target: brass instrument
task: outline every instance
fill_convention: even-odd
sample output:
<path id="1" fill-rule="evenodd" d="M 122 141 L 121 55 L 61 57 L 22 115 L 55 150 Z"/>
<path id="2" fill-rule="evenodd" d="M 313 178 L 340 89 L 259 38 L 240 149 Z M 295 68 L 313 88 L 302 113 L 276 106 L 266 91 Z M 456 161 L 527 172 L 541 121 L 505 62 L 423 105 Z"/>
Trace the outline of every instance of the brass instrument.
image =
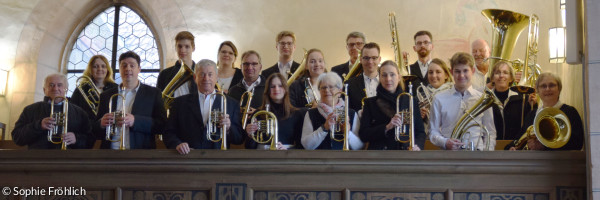
<path id="1" fill-rule="evenodd" d="M 178 72 L 177 73 L 171 80 L 162 92 L 162 97 L 164 101 L 164 104 L 165 110 L 169 110 L 170 106 L 174 99 L 174 93 L 178 88 L 184 84 L 189 80 L 193 78 L 193 72 L 190 67 L 187 66 L 183 61 L 184 60 L 180 60 L 178 61 L 182 64 Z"/>
<path id="2" fill-rule="evenodd" d="M 221 124 L 221 117 L 227 113 L 227 106 L 226 95 L 221 91 L 216 91 L 216 94 L 210 94 L 209 101 L 213 102 L 217 96 L 221 96 L 221 102 L 220 109 L 209 109 L 209 115 L 208 113 L 209 118 L 207 124 L 207 131 L 206 136 L 208 140 L 215 143 L 221 141 L 221 150 L 227 150 L 227 126 L 223 125 L 220 129 L 220 133 L 219 130 L 218 125 Z"/>
<path id="3" fill-rule="evenodd" d="M 61 150 L 66 150 L 67 146 L 64 140 L 64 136 L 67 134 L 68 124 L 68 98 L 64 97 L 57 97 L 53 98 L 51 102 L 51 106 L 50 117 L 54 119 L 56 123 L 52 129 L 48 131 L 47 137 L 48 141 L 54 144 L 61 144 Z M 54 107 L 56 99 L 62 99 L 64 100 L 62 112 L 54 113 Z M 55 142 L 54 138 L 59 138 L 59 140 Z M 60 134 L 59 132 L 60 129 Z"/>
<path id="4" fill-rule="evenodd" d="M 348 98 L 347 91 L 348 84 L 344 84 L 346 93 L 341 91 L 335 94 L 333 98 L 332 97 L 332 102 L 333 112 L 335 112 L 336 118 L 336 123 L 331 125 L 330 130 L 330 139 L 339 142 L 343 142 L 343 151 L 349 151 L 349 132 L 351 128 L 346 125 L 349 123 L 347 120 L 353 120 L 349 118 L 349 103 Z M 338 94 L 344 96 L 344 107 L 341 109 L 336 108 L 335 105 L 336 105 L 335 100 L 341 97 L 336 97 Z M 335 136 L 340 135 L 341 134 L 335 134 L 342 131 L 344 132 L 341 138 Z"/>
<path id="5" fill-rule="evenodd" d="M 319 97 L 318 97 L 316 92 L 313 87 L 310 78 L 307 78 L 308 87 L 306 87 L 304 91 L 305 97 L 308 103 L 304 106 L 311 108 L 309 107 L 312 107 L 320 101 Z M 310 98 L 308 90 L 310 89 L 312 91 L 314 99 L 312 98 Z"/>
<path id="6" fill-rule="evenodd" d="M 529 127 L 526 132 L 520 139 L 515 141 L 515 149 L 521 149 L 528 150 L 527 141 L 530 138 L 534 137 L 538 139 L 540 143 L 549 148 L 555 149 L 560 148 L 567 144 L 570 139 L 571 135 L 571 126 L 568 118 L 565 113 L 559 109 L 550 107 L 541 110 L 536 116 L 534 120 L 534 124 Z"/>
<path id="7" fill-rule="evenodd" d="M 119 131 L 117 131 L 117 127 L 116 122 L 122 120 L 126 117 L 126 111 L 125 96 L 121 94 L 117 93 L 112 95 L 109 100 L 109 113 L 110 111 L 113 117 L 114 123 L 115 124 L 109 124 L 106 128 L 106 140 L 112 142 L 120 142 L 119 146 L 119 150 L 125 150 L 126 148 L 126 141 L 127 137 L 125 137 L 125 131 L 127 127 L 126 127 L 125 123 L 122 124 Z M 122 109 L 113 111 L 112 106 L 113 108 L 113 98 L 115 98 L 115 96 L 118 100 L 118 97 L 121 97 L 121 101 L 117 103 L 121 103 L 121 108 Z M 119 139 L 113 139 L 113 135 L 114 136 L 118 134 L 119 135 Z"/>
<path id="8" fill-rule="evenodd" d="M 409 83 L 407 85 L 409 93 L 412 95 L 412 82 L 418 78 L 414 75 L 411 75 L 410 68 L 408 64 L 408 54 L 404 55 L 401 50 L 399 39 L 398 31 L 397 30 L 395 13 L 390 11 L 389 16 L 389 20 L 390 28 L 392 39 L 392 46 L 394 50 L 395 57 L 395 61 L 398 67 L 398 70 L 402 76 L 402 80 L 399 81 L 405 81 Z M 405 89 L 407 88 L 402 88 Z"/>
<path id="9" fill-rule="evenodd" d="M 306 71 L 306 64 L 307 56 L 307 51 L 308 50 L 304 49 L 304 54 L 303 59 L 300 64 L 299 66 L 293 74 L 289 77 L 287 81 L 287 85 L 290 86 L 295 80 L 299 79 L 302 74 Z"/>
<path id="10" fill-rule="evenodd" d="M 358 57 L 355 62 L 349 69 L 348 75 L 347 73 L 345 76 L 343 82 L 345 82 L 349 80 L 349 79 L 357 76 L 363 72 L 363 71 L 360 60 L 361 60 L 362 53 L 361 50 L 359 50 L 358 55 Z"/>
<path id="11" fill-rule="evenodd" d="M 252 138 L 255 142 L 263 144 L 269 142 L 271 142 L 270 146 L 270 150 L 277 150 L 277 143 L 279 142 L 278 137 L 278 122 L 277 117 L 273 113 L 269 111 L 269 104 L 266 104 L 266 110 L 256 112 L 252 117 L 251 122 L 255 122 L 258 116 L 262 116 L 264 119 L 257 121 L 258 125 L 258 130 L 253 134 L 251 134 Z"/>
<path id="12" fill-rule="evenodd" d="M 241 108 L 242 112 L 242 129 L 245 129 L 250 108 L 250 105 L 253 97 L 254 87 L 251 91 L 247 91 L 242 94 L 241 99 L 242 100 L 244 100 L 245 98 L 246 96 L 246 106 Z"/>
<path id="13" fill-rule="evenodd" d="M 416 89 L 417 97 L 419 101 L 419 108 L 423 108 L 430 109 L 433 98 L 437 93 L 443 91 L 452 87 L 452 83 L 445 83 L 438 88 L 436 89 L 429 86 L 425 86 L 422 82 L 419 87 Z"/>
<path id="14" fill-rule="evenodd" d="M 413 150 L 415 144 L 414 139 L 414 120 L 413 116 L 414 112 L 413 103 L 413 95 L 405 92 L 397 96 L 396 101 L 396 113 L 400 115 L 400 118 L 403 125 L 395 127 L 395 140 L 401 143 L 409 143 L 409 150 Z M 409 98 L 409 106 L 408 110 L 400 110 L 400 101 L 402 96 L 407 95 Z M 400 139 L 403 136 L 407 136 L 409 137 L 408 141 Z M 406 130 L 406 126 L 408 126 L 408 130 Z"/>
<path id="15" fill-rule="evenodd" d="M 361 100 L 361 109 L 364 107 L 365 101 L 368 97 L 368 95 L 366 91 L 366 88 L 363 89 L 363 90 L 365 94 L 365 98 L 364 96 Z"/>
<path id="16" fill-rule="evenodd" d="M 77 85 L 76 87 L 78 90 L 82 95 L 84 99 L 95 115 L 97 115 L 98 107 L 100 100 L 100 91 L 96 86 L 93 79 L 87 76 L 83 75 L 76 80 Z M 83 87 L 87 85 L 89 88 L 86 93 L 85 88 Z"/>
<path id="17" fill-rule="evenodd" d="M 457 121 L 457 124 L 453 130 L 452 135 L 451 133 L 451 138 L 460 140 L 470 127 L 475 126 L 481 126 L 484 131 L 488 135 L 487 139 L 488 139 L 486 146 L 486 150 L 489 149 L 489 145 L 490 143 L 489 138 L 489 134 L 487 130 L 483 125 L 479 123 L 474 119 L 481 114 L 493 105 L 495 104 L 502 110 L 503 105 L 493 92 L 487 88 L 486 88 L 483 94 L 479 100 Z"/>

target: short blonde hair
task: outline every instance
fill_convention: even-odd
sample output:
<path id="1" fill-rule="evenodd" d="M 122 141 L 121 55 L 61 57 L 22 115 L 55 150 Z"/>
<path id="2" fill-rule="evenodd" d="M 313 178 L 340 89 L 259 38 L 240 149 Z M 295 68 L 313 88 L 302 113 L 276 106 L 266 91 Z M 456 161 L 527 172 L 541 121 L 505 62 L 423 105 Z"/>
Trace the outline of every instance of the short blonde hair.
<path id="1" fill-rule="evenodd" d="M 539 92 L 539 85 L 542 79 L 543 80 L 545 78 L 550 77 L 556 80 L 559 91 L 560 93 L 562 90 L 562 82 L 560 78 L 560 77 L 555 74 L 548 72 L 544 72 L 546 73 L 541 73 L 538 77 L 536 81 L 536 85 L 535 86 L 537 91 Z"/>
<path id="2" fill-rule="evenodd" d="M 289 31 L 282 31 L 279 33 L 278 34 L 276 38 L 276 43 L 278 42 L 284 37 L 288 36 L 292 38 L 293 43 L 295 43 L 296 39 L 295 34 L 293 32 Z"/>
<path id="3" fill-rule="evenodd" d="M 496 63 L 495 63 L 493 67 L 491 73 L 492 71 L 492 77 L 498 69 L 503 65 L 504 65 L 508 66 L 510 78 L 512 79 L 512 81 L 508 83 L 510 87 L 513 83 L 514 83 L 516 79 L 515 78 L 515 74 L 513 69 L 510 63 L 509 63 L 505 61 L 500 61 Z"/>

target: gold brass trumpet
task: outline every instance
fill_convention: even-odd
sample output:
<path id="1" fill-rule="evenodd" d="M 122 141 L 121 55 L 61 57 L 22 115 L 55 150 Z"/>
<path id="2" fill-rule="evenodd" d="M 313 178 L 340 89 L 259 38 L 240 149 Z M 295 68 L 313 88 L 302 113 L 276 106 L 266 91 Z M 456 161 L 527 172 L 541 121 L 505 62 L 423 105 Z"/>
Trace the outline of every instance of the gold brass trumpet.
<path id="1" fill-rule="evenodd" d="M 76 80 L 77 85 L 76 87 L 78 90 L 82 95 L 84 99 L 95 115 L 97 114 L 99 102 L 100 102 L 100 94 L 99 90 L 96 86 L 92 78 L 91 78 L 87 76 L 83 75 Z M 84 86 L 88 86 L 89 88 L 86 92 Z"/>
<path id="2" fill-rule="evenodd" d="M 540 143 L 549 148 L 555 149 L 560 148 L 567 144 L 570 139 L 571 135 L 571 128 L 569 120 L 565 113 L 559 109 L 550 107 L 541 110 L 536 116 L 534 120 L 534 124 L 529 127 L 526 132 L 520 139 L 515 141 L 515 148 L 518 149 L 528 150 L 527 141 L 530 138 L 534 137 L 538 139 Z"/>
<path id="3" fill-rule="evenodd" d="M 126 111 L 125 96 L 121 94 L 117 93 L 118 94 L 113 94 L 109 100 L 109 113 L 110 111 L 113 117 L 113 124 L 109 124 L 106 128 L 106 140 L 112 142 L 120 142 L 119 149 L 120 150 L 125 150 L 126 148 L 126 138 L 128 138 L 124 136 L 126 126 L 124 123 L 121 125 L 120 130 L 117 130 L 117 127 L 116 122 L 124 119 L 126 115 Z M 122 109 L 113 111 L 113 98 L 115 98 L 115 96 L 118 100 L 118 97 L 121 97 L 121 101 L 118 103 L 121 103 L 121 108 Z M 120 136 L 117 140 L 112 138 L 116 135 Z"/>
<path id="4" fill-rule="evenodd" d="M 269 104 L 266 104 L 266 110 L 256 112 L 252 117 L 251 121 L 258 123 L 258 129 L 255 133 L 251 134 L 252 138 L 255 142 L 263 144 L 271 142 L 270 146 L 270 150 L 277 150 L 278 136 L 278 124 L 277 117 L 273 113 L 269 111 Z M 256 121 L 260 115 L 263 120 Z"/>
<path id="5" fill-rule="evenodd" d="M 242 129 L 245 129 L 249 112 L 250 108 L 250 105 L 253 97 L 254 87 L 251 91 L 247 91 L 242 94 L 241 99 L 242 100 L 244 100 L 245 98 L 246 96 L 246 106 L 241 108 L 242 112 Z"/>
<path id="6" fill-rule="evenodd" d="M 227 113 L 227 104 L 226 95 L 222 91 L 218 90 L 215 94 L 210 94 L 209 101 L 212 102 L 216 99 L 217 96 L 221 96 L 221 102 L 220 109 L 209 109 L 209 115 L 208 113 L 209 118 L 207 124 L 207 131 L 206 136 L 208 140 L 215 143 L 221 141 L 221 150 L 227 150 L 227 133 L 226 135 L 227 126 L 223 125 L 220 129 L 220 133 L 219 130 L 218 125 L 221 124 L 221 117 Z"/>
<path id="7" fill-rule="evenodd" d="M 54 97 L 51 102 L 51 106 L 50 117 L 54 119 L 56 122 L 55 126 L 50 130 L 48 132 L 47 137 L 48 141 L 54 144 L 61 144 L 61 150 L 66 150 L 67 146 L 64 140 L 64 136 L 67 134 L 68 124 L 68 101 L 66 97 Z M 62 99 L 64 100 L 62 112 L 60 112 L 54 113 L 54 107 L 56 98 L 57 99 Z M 59 138 L 59 140 L 55 142 L 54 138 Z"/>
<path id="8" fill-rule="evenodd" d="M 333 112 L 335 112 L 336 118 L 336 123 L 331 125 L 330 130 L 330 139 L 339 142 L 343 142 L 343 151 L 349 151 L 349 131 L 351 127 L 347 126 L 349 118 L 349 113 L 348 108 L 349 110 L 348 96 L 346 92 L 339 92 L 333 95 L 332 102 Z M 344 97 L 344 106 L 341 110 L 335 107 L 335 100 L 340 97 L 335 98 L 338 94 Z M 335 134 L 343 131 L 342 137 L 335 137 L 342 134 Z M 344 91 L 347 91 L 348 84 L 345 85 Z"/>
<path id="9" fill-rule="evenodd" d="M 397 96 L 396 101 L 396 113 L 400 115 L 401 126 L 395 127 L 395 140 L 401 143 L 409 143 L 409 150 L 413 150 L 415 144 L 414 139 L 414 122 L 413 115 L 414 111 L 413 104 L 413 97 L 410 93 L 404 92 Z M 405 95 L 409 97 L 409 106 L 408 110 L 400 110 L 400 103 L 401 97 Z M 401 137 L 404 136 L 408 136 L 409 140 L 402 140 Z M 406 126 L 408 126 L 408 130 L 406 130 Z"/>
<path id="10" fill-rule="evenodd" d="M 182 61 L 184 60 L 180 60 L 178 61 L 181 63 L 181 67 L 177 73 L 171 80 L 162 92 L 162 97 L 164 101 L 164 104 L 165 110 L 169 110 L 170 106 L 174 99 L 174 93 L 178 88 L 184 84 L 189 80 L 193 78 L 193 71 Z"/>

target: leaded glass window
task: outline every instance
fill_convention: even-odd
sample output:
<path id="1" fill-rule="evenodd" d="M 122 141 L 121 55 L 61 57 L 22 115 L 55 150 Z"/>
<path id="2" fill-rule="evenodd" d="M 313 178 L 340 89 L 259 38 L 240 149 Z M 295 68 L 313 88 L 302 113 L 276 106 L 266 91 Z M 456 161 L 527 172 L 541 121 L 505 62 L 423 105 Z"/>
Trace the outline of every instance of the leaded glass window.
<path id="1" fill-rule="evenodd" d="M 122 81 L 118 72 L 118 56 L 123 53 L 130 50 L 140 55 L 141 61 L 141 72 L 139 75 L 139 80 L 148 85 L 155 86 L 157 77 L 160 70 L 160 65 L 159 52 L 155 38 L 152 32 L 141 17 L 137 13 L 126 6 L 117 5 L 109 8 L 96 16 L 81 32 L 71 50 L 67 65 L 67 75 L 69 83 L 69 90 L 67 94 L 70 97 L 76 86 L 75 80 L 83 74 L 91 57 L 98 54 L 104 55 L 108 60 L 113 70 L 114 78 L 119 85 Z"/>

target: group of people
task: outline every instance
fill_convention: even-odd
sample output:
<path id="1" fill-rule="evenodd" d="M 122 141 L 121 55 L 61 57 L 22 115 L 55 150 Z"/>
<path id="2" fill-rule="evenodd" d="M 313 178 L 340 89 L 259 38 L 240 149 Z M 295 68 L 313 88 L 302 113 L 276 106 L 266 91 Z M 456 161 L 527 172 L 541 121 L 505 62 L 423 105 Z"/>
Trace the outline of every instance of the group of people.
<path id="1" fill-rule="evenodd" d="M 426 30 L 415 33 L 413 48 L 419 59 L 407 68 L 416 79 L 405 79 L 404 67 L 391 60 L 381 61 L 379 44 L 367 41 L 363 33 L 353 31 L 345 38 L 349 60 L 328 70 L 323 51 L 311 48 L 307 53 L 303 67 L 292 59 L 297 45 L 295 34 L 289 31 L 280 31 L 275 40 L 279 56 L 278 63 L 263 70 L 260 54 L 252 49 L 242 53 L 239 66 L 234 63 L 239 54 L 236 46 L 229 40 L 219 45 L 217 62 L 206 59 L 194 62 L 191 57 L 195 49 L 194 36 L 185 30 L 176 35 L 175 47 L 179 58 L 175 65 L 160 72 L 155 88 L 139 81 L 140 57 L 132 51 L 121 54 L 118 61 L 122 83 L 118 86 L 113 79 L 113 73 L 107 59 L 99 54 L 91 58 L 83 75 L 91 78 L 100 94 L 97 110 L 91 107 L 82 90 L 76 90 L 68 102 L 64 96 L 69 84 L 63 74 L 49 74 L 44 81 L 44 100 L 27 106 L 16 123 L 12 134 L 14 142 L 19 145 L 26 145 L 31 149 L 52 149 L 61 147 L 48 141 L 48 131 L 60 125 L 50 114 L 52 100 L 56 98 L 53 107 L 56 112 L 69 102 L 67 133 L 61 137 L 68 148 L 91 148 L 96 140 L 102 140 L 101 148 L 110 149 L 124 148 L 110 138 L 122 138 L 125 149 L 156 149 L 156 136 L 160 134 L 167 148 L 186 154 L 193 149 L 218 149 L 232 144 L 243 145 L 249 149 L 268 149 L 270 145 L 251 139 L 259 132 L 264 132 L 265 124 L 250 119 L 255 112 L 267 110 L 276 116 L 278 127 L 276 149 L 317 149 L 422 150 L 427 139 L 440 148 L 448 150 L 495 150 L 496 140 L 517 140 L 523 135 L 539 111 L 548 107 L 558 108 L 567 115 L 572 128 L 570 140 L 560 150 L 580 150 L 583 145 L 583 129 L 581 119 L 576 109 L 559 101 L 562 85 L 560 78 L 552 73 L 542 73 L 538 78 L 535 87 L 536 93 L 523 95 L 511 91 L 510 87 L 520 78 L 510 63 L 500 61 L 489 67 L 490 48 L 485 40 L 475 40 L 472 44 L 472 53 L 458 52 L 453 55 L 448 66 L 444 60 L 431 57 L 434 46 L 432 34 Z M 491 93 L 498 104 L 476 116 L 470 116 L 471 124 L 461 138 L 453 138 L 452 133 L 459 120 L 486 93 Z M 165 106 L 163 92 L 177 76 L 182 67 L 192 69 L 193 78 L 173 90 L 173 100 Z M 533 137 L 527 140 L 529 150 L 549 150 Z M 348 75 L 357 62 L 362 72 L 352 78 Z M 346 131 L 347 144 L 332 134 Z M 220 132 L 222 140 L 212 140 L 208 132 Z M 107 135 L 107 127 L 116 127 L 116 135 Z M 400 110 L 410 110 L 412 105 L 413 113 L 396 113 L 397 106 Z M 407 134 L 397 135 L 398 130 L 412 133 L 412 138 Z M 113 114 L 117 111 L 125 112 L 121 117 Z M 348 110 L 344 115 L 339 110 Z"/>

